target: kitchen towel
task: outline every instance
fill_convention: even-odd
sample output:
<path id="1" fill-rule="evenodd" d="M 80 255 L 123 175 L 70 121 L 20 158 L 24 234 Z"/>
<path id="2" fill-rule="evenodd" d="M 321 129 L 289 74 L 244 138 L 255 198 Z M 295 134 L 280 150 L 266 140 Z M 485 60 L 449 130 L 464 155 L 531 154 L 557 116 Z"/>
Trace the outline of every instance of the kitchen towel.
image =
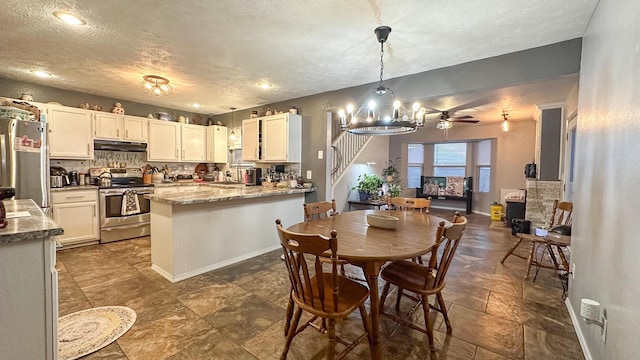
<path id="1" fill-rule="evenodd" d="M 133 190 L 126 190 L 123 195 L 123 199 L 122 203 L 121 214 L 123 216 L 136 214 L 140 213 L 140 208 L 137 191 Z"/>

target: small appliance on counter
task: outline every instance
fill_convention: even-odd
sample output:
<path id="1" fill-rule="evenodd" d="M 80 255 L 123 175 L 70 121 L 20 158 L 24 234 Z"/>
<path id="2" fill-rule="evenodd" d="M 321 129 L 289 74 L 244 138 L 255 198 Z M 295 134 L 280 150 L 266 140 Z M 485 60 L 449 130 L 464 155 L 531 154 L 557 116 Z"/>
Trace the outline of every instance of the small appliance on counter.
<path id="1" fill-rule="evenodd" d="M 62 167 L 58 166 L 50 166 L 50 186 L 55 188 L 59 188 L 65 186 L 70 186 L 70 180 L 69 175 L 66 169 Z"/>
<path id="2" fill-rule="evenodd" d="M 6 210 L 2 201 L 2 200 L 11 198 L 11 197 L 15 196 L 15 188 L 9 187 L 0 187 L 0 228 L 4 228 L 7 226 L 6 215 Z"/>
<path id="3" fill-rule="evenodd" d="M 245 179 L 245 185 L 250 186 L 258 186 L 262 184 L 262 169 L 260 168 L 256 168 L 254 169 L 247 169 L 245 173 L 246 174 Z"/>

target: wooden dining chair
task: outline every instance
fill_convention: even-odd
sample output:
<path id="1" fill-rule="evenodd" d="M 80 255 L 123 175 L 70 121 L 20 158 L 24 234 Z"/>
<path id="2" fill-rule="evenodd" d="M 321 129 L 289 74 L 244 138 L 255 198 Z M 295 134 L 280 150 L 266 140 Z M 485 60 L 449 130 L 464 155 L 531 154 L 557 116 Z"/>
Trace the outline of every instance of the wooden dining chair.
<path id="1" fill-rule="evenodd" d="M 390 317 L 399 323 L 427 334 L 431 351 L 435 351 L 433 335 L 433 326 L 434 320 L 429 315 L 430 308 L 443 314 L 448 333 L 452 333 L 452 329 L 448 316 L 446 306 L 441 292 L 445 285 L 445 277 L 467 223 L 467 218 L 457 213 L 454 217 L 452 225 L 446 228 L 444 220 L 440 222 L 436 232 L 435 241 L 428 264 L 420 264 L 408 261 L 395 261 L 381 271 L 381 276 L 386 282 L 381 296 L 380 307 L 380 314 Z M 403 295 L 416 303 L 408 313 L 413 314 L 421 305 L 423 312 L 425 325 L 424 329 L 407 320 L 406 316 L 402 317 L 397 314 L 384 313 L 384 304 L 389 292 L 391 285 L 398 286 L 396 305 L 396 312 L 400 311 L 400 302 Z M 429 295 L 435 295 L 438 306 L 430 305 L 428 299 Z M 413 292 L 416 296 L 405 294 L 404 291 Z"/>
<path id="2" fill-rule="evenodd" d="M 429 213 L 429 210 L 431 202 L 431 197 L 426 198 L 416 198 L 396 197 L 392 197 L 389 201 L 389 205 L 394 207 L 399 210 L 411 210 L 413 211 L 418 210 L 422 213 Z"/>
<path id="3" fill-rule="evenodd" d="M 290 297 L 296 305 L 295 313 L 292 320 L 287 310 L 286 330 L 287 338 L 281 359 L 286 359 L 289 348 L 294 337 L 310 326 L 314 327 L 322 333 L 327 332 L 329 343 L 327 354 L 327 359 L 341 359 L 362 340 L 366 337 L 371 345 L 371 336 L 369 320 L 364 304 L 369 296 L 369 289 L 365 286 L 339 275 L 338 270 L 337 245 L 338 247 L 337 232 L 333 230 L 329 239 L 321 235 L 302 234 L 290 232 L 284 229 L 279 218 L 276 225 L 281 245 L 285 255 L 285 262 L 291 285 L 291 293 Z M 344 319 L 358 308 L 365 332 L 351 342 L 336 336 L 335 323 L 337 319 Z M 331 272 L 324 272 L 321 260 L 328 251 L 331 255 Z M 302 325 L 298 327 L 302 311 L 307 312 L 313 316 Z M 337 341 L 346 346 L 342 352 L 336 355 L 335 350 Z M 323 319 L 321 326 L 313 323 L 319 318 Z"/>
<path id="4" fill-rule="evenodd" d="M 527 260 L 527 271 L 524 279 L 528 279 L 530 271 L 531 265 L 541 266 L 541 262 L 534 259 L 536 252 L 541 245 L 550 250 L 550 256 L 554 248 L 556 249 L 566 270 L 569 268 L 568 261 L 563 251 L 563 246 L 550 244 L 545 238 L 533 235 L 516 233 L 516 240 L 512 246 L 505 254 L 501 260 L 502 264 L 511 255 Z M 560 202 L 555 199 L 549 222 L 550 229 L 560 225 L 571 226 L 572 220 L 572 214 L 573 204 L 570 202 Z M 527 258 L 514 252 L 524 240 L 530 240 L 530 246 Z M 556 263 L 553 267 L 557 268 Z"/>
<path id="5" fill-rule="evenodd" d="M 320 218 L 331 216 L 338 214 L 336 207 L 336 203 L 335 199 L 332 199 L 331 202 L 325 201 L 306 203 L 302 206 L 304 207 L 305 220 L 319 219 Z"/>

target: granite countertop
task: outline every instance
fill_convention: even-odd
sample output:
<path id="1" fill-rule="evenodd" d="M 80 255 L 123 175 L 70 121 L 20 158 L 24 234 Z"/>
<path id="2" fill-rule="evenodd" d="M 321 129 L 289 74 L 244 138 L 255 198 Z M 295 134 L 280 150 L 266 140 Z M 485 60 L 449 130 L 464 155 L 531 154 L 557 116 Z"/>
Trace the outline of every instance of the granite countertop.
<path id="1" fill-rule="evenodd" d="M 44 214 L 41 208 L 31 199 L 24 199 L 22 200 L 3 200 L 4 205 L 7 213 L 22 211 L 28 211 L 31 216 L 22 217 L 7 219 L 7 225 L 4 229 L 0 229 L 0 244 L 4 243 L 28 240 L 46 238 L 51 236 L 63 234 L 63 229 L 48 216 Z"/>
<path id="2" fill-rule="evenodd" d="M 67 186 L 60 188 L 50 188 L 51 192 L 76 191 L 79 190 L 95 190 L 99 189 L 99 187 L 95 185 L 75 185 L 73 186 Z"/>
<path id="3" fill-rule="evenodd" d="M 261 186 L 240 186 L 234 185 L 230 186 L 222 186 L 208 185 L 198 191 L 185 193 L 172 193 L 155 195 L 151 194 L 143 195 L 148 199 L 172 205 L 183 205 L 222 201 L 265 197 L 307 193 L 315 191 L 315 188 L 294 188 L 266 189 Z"/>
<path id="4" fill-rule="evenodd" d="M 243 187 L 247 186 L 243 183 L 218 182 L 202 182 L 190 180 L 180 181 L 157 183 L 152 184 L 158 188 L 164 187 L 189 186 L 194 186 L 198 185 L 202 186 L 221 187 Z"/>

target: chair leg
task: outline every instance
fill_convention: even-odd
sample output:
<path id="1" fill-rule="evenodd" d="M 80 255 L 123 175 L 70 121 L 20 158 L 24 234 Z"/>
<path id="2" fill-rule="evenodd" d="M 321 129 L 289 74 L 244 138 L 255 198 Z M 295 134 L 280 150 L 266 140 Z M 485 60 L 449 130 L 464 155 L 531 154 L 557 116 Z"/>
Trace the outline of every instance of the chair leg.
<path id="1" fill-rule="evenodd" d="M 433 335 L 433 322 L 429 314 L 430 310 L 428 300 L 428 296 L 421 295 L 421 300 L 423 309 L 425 325 L 429 342 L 430 349 L 431 353 L 435 351 L 435 347 Z"/>
<path id="2" fill-rule="evenodd" d="M 359 309 L 364 328 L 367 333 L 367 337 L 371 351 L 372 355 L 372 359 L 374 357 L 373 352 L 372 340 L 371 325 L 369 324 L 368 317 L 364 304 L 363 304 L 359 306 Z"/>
<path id="3" fill-rule="evenodd" d="M 340 274 L 341 276 L 346 277 L 346 273 L 344 268 L 344 264 L 341 264 L 340 269 Z"/>
<path id="4" fill-rule="evenodd" d="M 527 261 L 527 270 L 524 279 L 529 279 L 530 269 L 535 256 L 535 251 L 536 245 L 535 241 L 531 241 L 531 243 L 529 255 Z"/>
<path id="5" fill-rule="evenodd" d="M 448 317 L 447 310 L 443 297 L 441 292 L 438 292 L 436 295 L 437 300 L 447 328 L 447 333 L 450 334 L 452 333 L 452 330 L 450 322 Z"/>
<path id="6" fill-rule="evenodd" d="M 290 345 L 298 327 L 298 324 L 302 313 L 302 309 L 298 307 L 295 312 L 294 319 L 293 317 L 293 322 L 290 326 L 285 345 L 283 352 L 281 356 L 281 360 L 286 360 L 287 354 L 289 350 Z"/>
<path id="7" fill-rule="evenodd" d="M 500 262 L 503 263 L 515 250 L 520 244 L 523 238 L 517 237 L 517 239 L 512 247 L 507 251 L 503 257 Z"/>
<path id="8" fill-rule="evenodd" d="M 335 358 L 336 337 L 335 328 L 335 319 L 329 319 L 327 320 L 328 326 L 328 330 L 329 346 L 328 350 L 327 357 L 330 360 L 334 360 Z"/>
<path id="9" fill-rule="evenodd" d="M 382 313 L 383 311 L 384 304 L 388 295 L 390 288 L 391 284 L 390 283 L 386 283 L 383 289 L 382 293 L 380 297 L 379 309 L 379 313 Z"/>
<path id="10" fill-rule="evenodd" d="M 284 335 L 287 337 L 290 326 L 294 308 L 294 303 L 290 294 L 288 301 L 286 312 L 286 320 L 284 330 Z"/>
<path id="11" fill-rule="evenodd" d="M 399 311 L 400 309 L 400 301 L 403 293 L 403 289 L 402 288 L 398 288 L 398 290 L 395 307 L 396 311 Z"/>

